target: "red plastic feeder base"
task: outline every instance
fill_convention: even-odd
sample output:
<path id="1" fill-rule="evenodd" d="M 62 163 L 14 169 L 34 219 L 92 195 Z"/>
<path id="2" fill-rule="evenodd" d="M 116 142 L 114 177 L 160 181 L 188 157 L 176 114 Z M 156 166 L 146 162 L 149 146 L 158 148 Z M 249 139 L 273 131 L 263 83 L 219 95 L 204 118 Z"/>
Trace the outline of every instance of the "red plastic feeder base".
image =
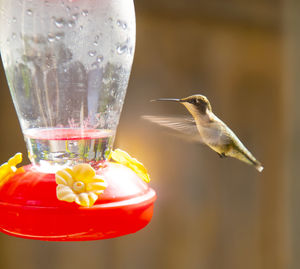
<path id="1" fill-rule="evenodd" d="M 93 206 L 89 208 L 82 207 L 74 203 L 70 203 L 58 200 L 56 196 L 56 191 L 55 174 L 47 174 L 36 171 L 31 165 L 25 166 L 25 172 L 20 174 L 16 174 L 0 187 L 0 231 L 7 234 L 23 238 L 53 241 L 77 241 L 106 239 L 120 236 L 136 232 L 146 226 L 151 220 L 153 213 L 154 202 L 156 198 L 155 190 L 153 190 L 136 175 L 133 171 L 126 167 L 115 163 L 108 163 L 106 168 L 98 170 L 98 173 L 104 176 L 108 186 Z"/>

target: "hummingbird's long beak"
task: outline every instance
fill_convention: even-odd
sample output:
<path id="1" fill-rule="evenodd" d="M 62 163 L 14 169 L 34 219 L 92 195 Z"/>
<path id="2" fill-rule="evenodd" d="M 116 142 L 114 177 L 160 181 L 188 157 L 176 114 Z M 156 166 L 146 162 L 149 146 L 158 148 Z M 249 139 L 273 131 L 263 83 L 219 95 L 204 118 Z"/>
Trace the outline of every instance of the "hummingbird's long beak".
<path id="1" fill-rule="evenodd" d="M 151 102 L 156 101 L 167 101 L 180 102 L 181 100 L 180 99 L 168 98 L 158 98 L 160 99 L 151 100 Z"/>

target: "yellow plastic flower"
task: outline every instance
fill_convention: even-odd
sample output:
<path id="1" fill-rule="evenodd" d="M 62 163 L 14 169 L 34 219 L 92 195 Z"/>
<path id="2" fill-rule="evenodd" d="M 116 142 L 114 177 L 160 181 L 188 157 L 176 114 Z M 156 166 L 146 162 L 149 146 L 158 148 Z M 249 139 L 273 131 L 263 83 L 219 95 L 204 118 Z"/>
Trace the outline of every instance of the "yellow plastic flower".
<path id="1" fill-rule="evenodd" d="M 69 202 L 74 202 L 82 206 L 90 207 L 95 203 L 99 195 L 103 193 L 107 186 L 105 180 L 96 174 L 95 170 L 88 164 L 78 164 L 72 168 L 66 168 L 57 172 L 55 176 L 56 181 L 57 185 L 57 198 L 64 201 Z"/>
<path id="2" fill-rule="evenodd" d="M 22 167 L 20 168 L 15 167 L 20 163 L 22 162 L 22 153 L 16 153 L 15 155 L 8 160 L 8 162 L 6 162 L 0 166 L 0 185 L 4 184 L 5 182 L 17 172 L 21 172 L 25 170 Z"/>
<path id="3" fill-rule="evenodd" d="M 146 169 L 143 164 L 136 159 L 132 157 L 126 152 L 120 149 L 117 149 L 111 152 L 111 158 L 118 163 L 119 163 L 126 166 L 132 170 L 142 179 L 146 182 L 149 183 L 150 181 L 150 177 Z"/>

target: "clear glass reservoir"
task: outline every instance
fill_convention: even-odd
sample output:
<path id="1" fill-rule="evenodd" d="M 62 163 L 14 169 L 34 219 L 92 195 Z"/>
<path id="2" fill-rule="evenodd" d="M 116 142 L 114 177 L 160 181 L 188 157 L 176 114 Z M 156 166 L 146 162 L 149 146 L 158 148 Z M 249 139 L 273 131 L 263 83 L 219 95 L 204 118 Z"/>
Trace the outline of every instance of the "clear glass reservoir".
<path id="1" fill-rule="evenodd" d="M 124 100 L 132 65 L 135 47 L 135 18 L 133 0 L 1 0 L 0 5 L 0 45 L 1 55 L 11 93 L 27 146 L 31 162 L 43 171 L 55 171 L 63 167 L 82 162 L 90 163 L 95 166 L 107 158 L 111 150 Z"/>

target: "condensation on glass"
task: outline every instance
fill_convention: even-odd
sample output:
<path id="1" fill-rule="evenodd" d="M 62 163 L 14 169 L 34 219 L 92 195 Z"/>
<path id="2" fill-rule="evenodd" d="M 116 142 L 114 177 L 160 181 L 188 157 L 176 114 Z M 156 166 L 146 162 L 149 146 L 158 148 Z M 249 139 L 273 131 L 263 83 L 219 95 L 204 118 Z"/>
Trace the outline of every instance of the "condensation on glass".
<path id="1" fill-rule="evenodd" d="M 133 0 L 1 0 L 0 5 L 0 44 L 1 54 L 10 90 L 27 146 L 30 160 L 42 170 L 55 170 L 64 166 L 82 162 L 96 164 L 106 159 L 111 150 L 124 100 L 132 64 L 135 46 L 135 18 Z"/>

